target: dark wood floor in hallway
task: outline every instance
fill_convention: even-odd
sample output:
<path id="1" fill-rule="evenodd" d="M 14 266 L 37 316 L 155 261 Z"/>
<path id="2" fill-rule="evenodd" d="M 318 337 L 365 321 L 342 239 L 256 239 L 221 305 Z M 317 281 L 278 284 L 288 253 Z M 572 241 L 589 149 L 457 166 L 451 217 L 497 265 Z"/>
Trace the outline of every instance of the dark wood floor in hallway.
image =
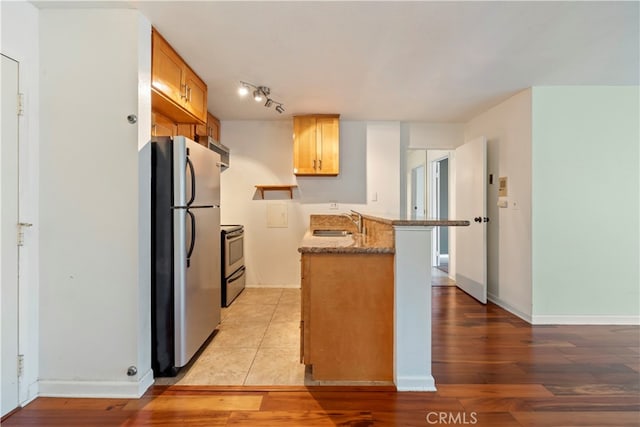
<path id="1" fill-rule="evenodd" d="M 39 398 L 1 423 L 3 427 L 20 426 L 293 426 L 427 426 L 432 425 L 521 426 L 640 426 L 640 328 L 636 326 L 532 326 L 493 304 L 481 305 L 454 287 L 433 287 L 433 372 L 439 391 L 432 393 L 399 393 L 389 387 L 252 387 L 154 386 L 140 399 L 87 399 Z"/>

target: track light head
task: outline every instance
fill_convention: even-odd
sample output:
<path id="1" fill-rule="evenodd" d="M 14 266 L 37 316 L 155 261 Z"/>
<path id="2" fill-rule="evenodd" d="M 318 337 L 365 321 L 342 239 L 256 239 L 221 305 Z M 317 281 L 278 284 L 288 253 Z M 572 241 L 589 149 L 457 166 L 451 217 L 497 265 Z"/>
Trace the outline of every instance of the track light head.
<path id="1" fill-rule="evenodd" d="M 260 103 L 265 97 L 266 99 L 264 106 L 268 108 L 275 104 L 276 104 L 275 110 L 281 114 L 285 111 L 284 110 L 283 104 L 276 101 L 270 98 L 270 88 L 265 86 L 257 86 L 240 80 L 240 87 L 238 88 L 238 92 L 240 96 L 245 96 L 249 93 L 250 89 L 254 89 L 252 93 L 255 101 Z"/>
<path id="2" fill-rule="evenodd" d="M 241 86 L 238 89 L 238 94 L 243 97 L 249 94 L 249 87 L 243 82 L 241 82 Z"/>

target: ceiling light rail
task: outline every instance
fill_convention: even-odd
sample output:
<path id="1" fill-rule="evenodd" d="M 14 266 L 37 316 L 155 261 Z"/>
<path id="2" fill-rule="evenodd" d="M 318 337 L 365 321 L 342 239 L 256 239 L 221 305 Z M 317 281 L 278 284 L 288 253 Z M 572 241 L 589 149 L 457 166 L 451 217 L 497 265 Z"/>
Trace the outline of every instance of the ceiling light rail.
<path id="1" fill-rule="evenodd" d="M 280 115 L 285 111 L 283 103 L 274 100 L 270 98 L 270 88 L 265 86 L 257 86 L 248 82 L 240 81 L 240 86 L 238 90 L 239 95 L 243 97 L 247 95 L 252 91 L 253 98 L 257 102 L 262 102 L 266 98 L 264 106 L 268 108 L 275 104 L 275 109 Z"/>

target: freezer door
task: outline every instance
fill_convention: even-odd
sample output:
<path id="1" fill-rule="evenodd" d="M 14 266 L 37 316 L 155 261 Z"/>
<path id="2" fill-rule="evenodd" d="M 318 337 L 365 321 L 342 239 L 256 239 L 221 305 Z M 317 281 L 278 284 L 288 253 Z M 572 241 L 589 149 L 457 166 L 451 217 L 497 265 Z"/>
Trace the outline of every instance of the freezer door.
<path id="1" fill-rule="evenodd" d="M 184 238 L 181 242 L 176 241 L 175 297 L 175 362 L 177 368 L 187 364 L 220 322 L 221 306 L 221 284 L 220 229 L 220 208 L 174 209 L 175 230 L 182 230 L 175 235 L 182 233 Z"/>
<path id="2" fill-rule="evenodd" d="M 173 141 L 174 177 L 174 206 L 220 206 L 220 155 L 189 139 L 178 135 Z"/>

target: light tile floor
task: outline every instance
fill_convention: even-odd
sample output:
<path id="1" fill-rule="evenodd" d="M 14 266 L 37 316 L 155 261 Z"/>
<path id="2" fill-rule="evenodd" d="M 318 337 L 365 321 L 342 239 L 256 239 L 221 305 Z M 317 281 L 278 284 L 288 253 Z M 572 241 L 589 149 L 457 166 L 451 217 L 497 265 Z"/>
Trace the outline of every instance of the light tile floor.
<path id="1" fill-rule="evenodd" d="M 230 306 L 222 309 L 222 320 L 214 337 L 175 378 L 156 378 L 156 384 L 199 385 L 316 385 L 347 384 L 343 382 L 313 381 L 309 370 L 300 362 L 300 324 L 301 314 L 300 289 L 280 288 L 246 288 Z M 456 284 L 445 273 L 434 268 L 432 274 L 433 286 L 448 286 Z M 357 382 L 356 384 L 388 385 L 386 382 Z"/>
<path id="2" fill-rule="evenodd" d="M 176 378 L 158 378 L 155 384 L 200 385 L 305 385 L 305 366 L 300 363 L 300 289 L 264 288 L 246 288 L 230 306 L 222 309 L 222 320 L 214 337 L 194 359 L 191 363 L 184 368 Z"/>

